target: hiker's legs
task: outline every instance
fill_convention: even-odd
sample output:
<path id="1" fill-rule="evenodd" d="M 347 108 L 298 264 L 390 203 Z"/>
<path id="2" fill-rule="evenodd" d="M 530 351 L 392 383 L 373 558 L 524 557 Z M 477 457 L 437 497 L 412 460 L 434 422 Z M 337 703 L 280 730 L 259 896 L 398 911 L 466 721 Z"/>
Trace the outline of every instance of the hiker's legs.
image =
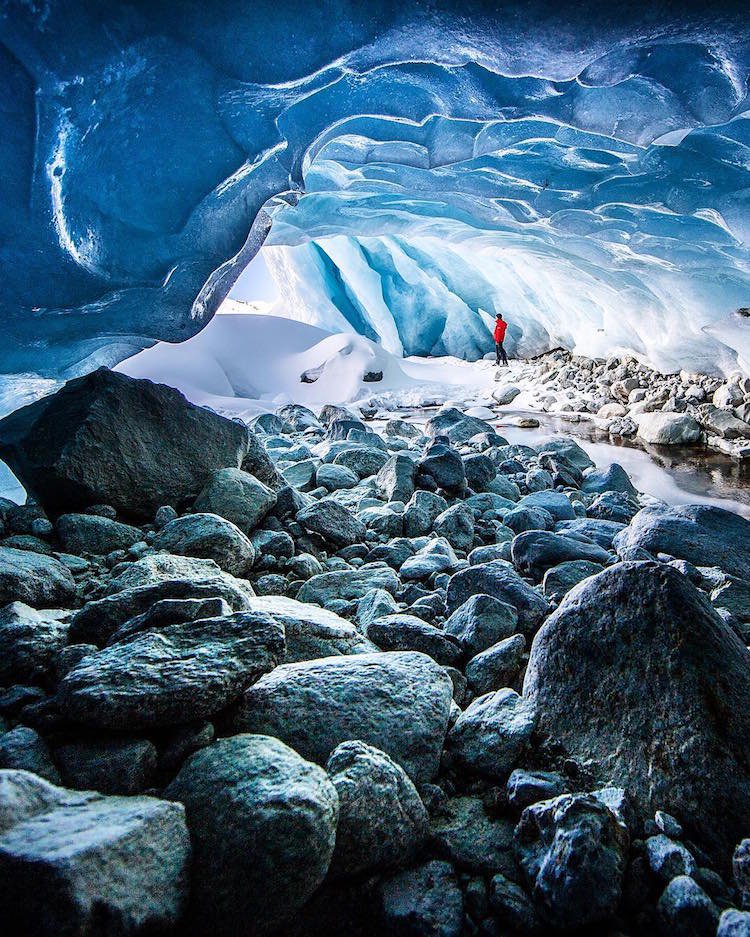
<path id="1" fill-rule="evenodd" d="M 500 364 L 500 357 L 501 355 L 504 366 L 508 367 L 508 361 L 506 353 L 504 349 L 503 342 L 497 344 L 497 363 Z"/>
<path id="2" fill-rule="evenodd" d="M 501 358 L 500 358 L 502 346 L 500 343 L 496 343 L 496 365 L 500 365 Z"/>

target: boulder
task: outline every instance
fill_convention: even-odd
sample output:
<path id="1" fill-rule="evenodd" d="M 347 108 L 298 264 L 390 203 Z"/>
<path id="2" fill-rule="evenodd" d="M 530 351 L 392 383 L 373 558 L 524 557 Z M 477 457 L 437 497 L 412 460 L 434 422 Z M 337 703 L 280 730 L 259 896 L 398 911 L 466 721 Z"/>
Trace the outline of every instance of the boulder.
<path id="1" fill-rule="evenodd" d="M 505 688 L 477 698 L 459 717 L 449 732 L 446 741 L 446 753 L 449 757 L 450 764 L 494 780 L 505 781 L 527 747 L 536 724 L 535 708 L 512 690 Z"/>
<path id="2" fill-rule="evenodd" d="M 444 537 L 451 545 L 455 549 L 465 553 L 471 550 L 474 542 L 474 515 L 470 508 L 460 501 L 440 514 L 434 521 L 434 531 L 440 537 Z"/>
<path id="3" fill-rule="evenodd" d="M 143 538 L 143 532 L 138 528 L 104 517 L 87 514 L 66 514 L 57 519 L 56 531 L 64 552 L 81 555 L 85 553 L 99 555 L 104 555 L 116 550 L 126 550 Z"/>
<path id="4" fill-rule="evenodd" d="M 39 612 L 21 602 L 13 602 L 0 609 L 0 685 L 18 683 L 44 681 L 50 677 L 57 654 L 67 644 L 69 625 L 53 611 Z"/>
<path id="5" fill-rule="evenodd" d="M 333 460 L 333 464 L 349 470 L 360 480 L 377 474 L 384 465 L 388 462 L 389 456 L 379 448 L 356 446 L 337 453 Z"/>
<path id="6" fill-rule="evenodd" d="M 508 820 L 489 817 L 481 798 L 470 796 L 451 797 L 441 805 L 431 820 L 430 831 L 430 847 L 439 857 L 448 860 L 461 870 L 469 873 L 493 875 L 500 872 L 514 878 L 518 876 L 513 850 L 514 824 Z"/>
<path id="7" fill-rule="evenodd" d="M 690 415 L 686 413 L 662 412 L 657 411 L 639 414 L 637 436 L 647 443 L 662 445 L 675 445 L 682 446 L 694 444 L 700 440 L 701 434 L 700 424 Z"/>
<path id="8" fill-rule="evenodd" d="M 587 560 L 570 560 L 562 563 L 547 570 L 542 581 L 542 590 L 547 598 L 552 602 L 559 603 L 567 592 L 580 582 L 602 571 L 603 565 Z"/>
<path id="9" fill-rule="evenodd" d="M 592 761 L 592 770 L 603 782 L 614 778 L 627 789 L 641 818 L 652 817 L 658 807 L 676 814 L 710 854 L 725 862 L 736 841 L 737 830 L 750 825 L 750 716 L 744 702 L 750 692 L 750 652 L 685 576 L 670 566 L 645 562 L 620 563 L 576 586 L 540 630 L 532 644 L 523 695 L 538 708 L 541 729 L 560 741 L 574 758 Z"/>
<path id="10" fill-rule="evenodd" d="M 680 875 L 670 881 L 659 899 L 657 907 L 665 933 L 679 937 L 714 937 L 720 917 L 719 909 L 696 881 L 687 875 Z"/>
<path id="11" fill-rule="evenodd" d="M 629 844 L 628 828 L 599 800 L 591 794 L 565 795 L 527 807 L 523 812 L 516 831 L 516 844 L 519 863 L 537 904 L 548 923 L 557 928 L 575 929 L 605 921 L 614 914 L 620 902 Z"/>
<path id="12" fill-rule="evenodd" d="M 647 507 L 638 512 L 629 525 L 614 541 L 618 551 L 639 547 L 652 554 L 663 553 L 692 563 L 696 566 L 718 566 L 725 571 L 741 578 L 747 578 L 750 567 L 750 521 L 735 513 L 710 505 L 679 505 L 672 507 Z"/>
<path id="13" fill-rule="evenodd" d="M 330 875 L 355 875 L 363 872 L 407 865 L 413 860 L 425 840 L 428 830 L 428 815 L 416 789 L 404 770 L 383 752 L 360 741 L 348 741 L 337 746 L 328 760 L 326 769 L 338 794 L 339 812 L 335 847 L 330 870 Z"/>
<path id="14" fill-rule="evenodd" d="M 417 463 L 409 456 L 397 453 L 388 459 L 376 475 L 376 486 L 378 493 L 388 501 L 396 501 L 408 502 L 415 490 L 415 480 L 417 469 Z"/>
<path id="15" fill-rule="evenodd" d="M 750 937 L 750 913 L 736 910 L 737 909 L 726 909 L 721 915 L 716 933 L 716 937 Z"/>
<path id="16" fill-rule="evenodd" d="M 613 463 L 604 471 L 593 471 L 586 475 L 580 489 L 588 493 L 601 493 L 609 491 L 619 491 L 634 497 L 638 497 L 638 491 L 633 485 L 625 469 L 617 463 Z"/>
<path id="17" fill-rule="evenodd" d="M 517 631 L 518 614 L 514 606 L 486 594 L 474 594 L 453 612 L 445 623 L 445 633 L 457 638 L 468 657 L 472 657 L 496 644 L 500 640 L 508 638 Z"/>
<path id="18" fill-rule="evenodd" d="M 310 532 L 317 534 L 330 543 L 338 547 L 348 546 L 365 541 L 366 531 L 365 525 L 349 510 L 330 498 L 324 498 L 299 511 L 297 515 L 297 521 Z"/>
<path id="19" fill-rule="evenodd" d="M 466 478 L 464 464 L 459 454 L 449 446 L 439 442 L 434 442 L 428 447 L 419 463 L 419 471 L 431 477 L 439 489 L 440 488 L 451 493 L 459 493 L 465 488 Z"/>
<path id="20" fill-rule="evenodd" d="M 179 926 L 187 899 L 190 843 L 182 805 L 148 797 L 104 797 L 98 794 L 74 792 L 59 788 L 26 771 L 0 771 L 0 916 L 8 933 L 40 937 L 51 935 L 112 933 L 128 937 L 167 932 Z"/>
<path id="21" fill-rule="evenodd" d="M 5 547 L 0 547 L 0 605 L 17 601 L 38 608 L 69 605 L 73 602 L 76 592 L 75 582 L 69 569 L 53 557 L 28 551 Z"/>
<path id="22" fill-rule="evenodd" d="M 328 658 L 278 667 L 247 690 L 227 725 L 231 731 L 261 733 L 280 738 L 305 757 L 324 765 L 331 753 L 341 742 L 358 739 L 383 751 L 403 767 L 415 783 L 428 782 L 437 772 L 448 722 L 452 693 L 452 684 L 446 672 L 428 656 L 414 652 L 392 652 Z"/>
<path id="23" fill-rule="evenodd" d="M 324 463 L 318 467 L 316 474 L 316 485 L 320 487 L 324 487 L 327 491 L 332 492 L 339 489 L 349 489 L 354 487 L 358 484 L 359 478 L 352 470 L 340 464 L 332 464 Z"/>
<path id="24" fill-rule="evenodd" d="M 303 602 L 313 602 L 324 606 L 333 599 L 343 599 L 349 601 L 362 598 L 370 589 L 381 589 L 395 595 L 400 585 L 398 577 L 392 569 L 384 564 L 373 564 L 354 569 L 323 573 L 313 576 L 304 583 L 296 597 Z"/>
<path id="25" fill-rule="evenodd" d="M 518 507 L 525 508 L 540 508 L 548 512 L 555 521 L 574 520 L 576 515 L 572 505 L 567 496 L 561 492 L 550 490 L 540 490 L 525 496 L 518 501 Z"/>
<path id="26" fill-rule="evenodd" d="M 265 484 L 248 472 L 234 467 L 228 467 L 216 471 L 211 474 L 195 500 L 193 507 L 195 512 L 219 515 L 236 526 L 245 534 L 249 534 L 276 504 L 276 494 Z"/>
<path id="27" fill-rule="evenodd" d="M 262 935 L 274 930 L 294 915 L 323 881 L 333 853 L 338 813 L 338 797 L 335 788 L 322 769 L 308 762 L 277 739 L 261 736 L 241 735 L 218 741 L 191 756 L 165 792 L 167 796 L 184 804 L 193 847 L 191 911 L 201 933 L 231 935 L 246 932 L 250 921 L 253 934 Z"/>
<path id="28" fill-rule="evenodd" d="M 390 651 L 404 650 L 419 651 L 431 657 L 440 664 L 450 666 L 457 665 L 462 655 L 461 648 L 458 640 L 441 629 L 429 624 L 413 615 L 399 613 L 379 617 L 368 625 L 366 631 L 368 638 L 383 650 Z"/>
<path id="29" fill-rule="evenodd" d="M 400 569 L 400 575 L 402 579 L 408 581 L 413 580 L 417 581 L 426 579 L 435 574 L 454 570 L 462 565 L 448 540 L 443 537 L 438 537 L 428 541 L 417 553 L 404 559 Z"/>
<path id="30" fill-rule="evenodd" d="M 195 513 L 176 518 L 165 525 L 157 534 L 153 542 L 154 548 L 171 554 L 184 555 L 213 560 L 223 570 L 233 575 L 242 576 L 248 572 L 255 560 L 255 551 L 250 540 L 235 524 L 214 513 Z"/>
<path id="31" fill-rule="evenodd" d="M 465 673 L 469 687 L 475 694 L 482 695 L 506 687 L 516 679 L 521 669 L 527 642 L 522 634 L 513 635 L 493 645 L 470 659 L 465 668 Z"/>
<path id="32" fill-rule="evenodd" d="M 535 581 L 540 581 L 548 570 L 564 562 L 583 560 L 603 565 L 609 562 L 611 558 L 610 554 L 600 546 L 569 537 L 564 534 L 538 530 L 532 530 L 517 535 L 512 542 L 511 553 L 514 565 L 521 573 L 530 577 Z"/>
<path id="33" fill-rule="evenodd" d="M 20 769 L 31 772 L 55 784 L 60 784 L 60 775 L 51 755 L 48 745 L 40 735 L 34 730 L 25 726 L 18 726 L 12 730 L 0 735 L 0 769 Z"/>
<path id="34" fill-rule="evenodd" d="M 428 437 L 447 436 L 453 445 L 465 442 L 478 434 L 488 433 L 494 435 L 494 430 L 490 424 L 479 418 L 467 416 L 458 409 L 449 407 L 443 409 L 425 423 L 424 432 Z"/>
<path id="35" fill-rule="evenodd" d="M 248 450 L 248 432 L 245 426 L 188 402 L 178 390 L 102 368 L 67 383 L 62 389 L 12 413 L 0 422 L 0 454 L 26 488 L 51 515 L 79 511 L 96 504 L 111 504 L 122 516 L 151 521 L 160 505 L 186 506 L 196 496 L 211 473 L 226 466 L 239 467 Z"/>
<path id="36" fill-rule="evenodd" d="M 171 725 L 206 717 L 223 709 L 239 697 L 247 686 L 278 663 L 285 650 L 283 627 L 261 612 L 238 612 L 230 615 L 172 625 L 156 630 L 136 633 L 96 653 L 86 656 L 63 677 L 58 692 L 59 706 L 69 720 L 98 728 L 129 730 Z"/>
<path id="37" fill-rule="evenodd" d="M 105 794 L 133 795 L 141 792 L 154 785 L 157 762 L 157 750 L 151 742 L 145 739 L 117 738 L 92 739 L 68 743 L 57 748 L 54 753 L 63 781 L 67 787 L 80 790 L 95 790 Z"/>
<path id="38" fill-rule="evenodd" d="M 503 560 L 496 560 L 470 567 L 453 575 L 448 583 L 446 601 L 448 609 L 451 613 L 473 595 L 487 594 L 513 606 L 518 614 L 518 625 L 516 630 L 528 636 L 533 633 L 549 610 L 547 601 L 517 574 L 511 565 Z"/>

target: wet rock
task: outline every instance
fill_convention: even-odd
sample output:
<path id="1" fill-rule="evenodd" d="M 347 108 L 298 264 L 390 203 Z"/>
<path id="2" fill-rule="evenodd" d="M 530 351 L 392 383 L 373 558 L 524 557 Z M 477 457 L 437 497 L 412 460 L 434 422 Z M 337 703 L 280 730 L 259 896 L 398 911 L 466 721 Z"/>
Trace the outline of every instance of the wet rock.
<path id="1" fill-rule="evenodd" d="M 615 540 L 616 549 L 639 547 L 654 555 L 662 553 L 691 562 L 697 566 L 718 566 L 726 572 L 744 579 L 750 566 L 750 521 L 735 513 L 709 505 L 681 505 L 672 507 L 647 507 L 638 512 L 629 526 Z"/>
<path id="2" fill-rule="evenodd" d="M 104 738 L 96 740 L 74 742 L 58 747 L 54 752 L 65 786 L 80 790 L 95 790 L 105 794 L 133 795 L 142 792 L 153 785 L 157 762 L 157 751 L 153 744 L 145 739 L 113 738 Z"/>
<path id="3" fill-rule="evenodd" d="M 641 414 L 638 419 L 637 436 L 645 442 L 660 445 L 690 445 L 699 441 L 701 436 L 701 426 L 691 415 L 683 413 L 652 412 Z"/>
<path id="4" fill-rule="evenodd" d="M 453 612 L 473 595 L 488 594 L 516 608 L 518 615 L 518 624 L 516 630 L 527 635 L 533 634 L 544 616 L 550 611 L 547 601 L 521 578 L 511 565 L 502 559 L 470 567 L 451 576 L 447 589 L 446 602 L 449 611 Z"/>
<path id="5" fill-rule="evenodd" d="M 466 485 L 466 478 L 464 464 L 458 453 L 449 446 L 439 442 L 435 442 L 428 447 L 419 463 L 419 471 L 433 479 L 437 487 L 451 493 L 460 493 Z"/>
<path id="6" fill-rule="evenodd" d="M 178 555 L 185 555 L 214 560 L 220 568 L 233 575 L 242 576 L 251 568 L 255 560 L 255 551 L 250 541 L 235 524 L 213 513 L 196 513 L 179 517 L 165 525 L 157 534 L 153 542 L 154 548 Z"/>
<path id="7" fill-rule="evenodd" d="M 54 611 L 40 612 L 21 602 L 13 602 L 0 609 L 0 684 L 44 681 L 50 676 L 57 656 L 67 642 L 69 626 L 62 616 L 58 617 Z"/>
<path id="8" fill-rule="evenodd" d="M 364 524 L 348 510 L 330 498 L 326 498 L 305 508 L 297 514 L 297 520 L 309 531 L 317 534 L 327 541 L 339 547 L 351 545 L 365 540 L 366 529 Z"/>
<path id="9" fill-rule="evenodd" d="M 188 402 L 178 390 L 101 368 L 94 372 L 68 382 L 61 390 L 20 409 L 0 422 L 0 453 L 23 484 L 50 514 L 79 511 L 96 504 L 111 504 L 121 515 L 150 521 L 160 505 L 185 506 L 198 493 L 212 471 L 228 466 L 239 466 L 249 448 L 247 427 Z"/>
<path id="10" fill-rule="evenodd" d="M 392 569 L 385 565 L 367 565 L 356 569 L 320 574 L 312 577 L 304 583 L 296 597 L 303 602 L 312 602 L 325 606 L 334 599 L 343 599 L 349 601 L 360 599 L 371 589 L 381 589 L 395 595 L 400 585 L 398 577 Z"/>
<path id="11" fill-rule="evenodd" d="M 103 517 L 86 514 L 64 514 L 57 520 L 56 529 L 63 551 L 75 554 L 86 554 L 105 555 L 112 551 L 122 549 L 126 550 L 143 537 L 143 532 L 138 528 Z"/>
<path id="12" fill-rule="evenodd" d="M 430 846 L 442 858 L 449 860 L 458 868 L 466 871 L 491 875 L 500 872 L 513 878 L 518 876 L 513 850 L 514 825 L 509 820 L 492 818 L 486 812 L 481 799 L 477 797 L 463 796 L 448 799 L 431 819 Z"/>
<path id="13" fill-rule="evenodd" d="M 515 769 L 511 774 L 507 783 L 507 794 L 509 804 L 516 809 L 521 809 L 544 800 L 555 798 L 565 792 L 565 781 L 562 776 L 555 772 L 541 771 L 530 771 L 523 769 Z"/>
<path id="14" fill-rule="evenodd" d="M 83 659 L 62 679 L 58 693 L 59 706 L 69 719 L 92 727 L 127 730 L 171 725 L 205 717 L 221 710 L 238 698 L 244 689 L 262 674 L 273 668 L 283 655 L 285 646 L 283 628 L 269 616 L 259 612 L 239 612 L 232 615 L 194 621 L 136 634 Z"/>
<path id="15" fill-rule="evenodd" d="M 68 568 L 52 557 L 23 550 L 19 550 L 7 547 L 0 547 L 0 605 L 18 601 L 37 608 L 63 606 L 71 604 L 75 596 L 75 582 Z"/>
<path id="16" fill-rule="evenodd" d="M 448 863 L 437 861 L 429 861 L 420 866 L 394 874 L 380 884 L 381 910 L 385 931 L 390 937 L 415 937 L 419 935 L 430 935 L 434 937 L 460 937 L 464 920 L 463 897 L 452 866 Z"/>
<path id="17" fill-rule="evenodd" d="M 445 623 L 445 631 L 459 640 L 467 655 L 473 657 L 514 634 L 517 630 L 518 614 L 514 606 L 489 595 L 480 593 L 471 596 L 452 613 Z"/>
<path id="18" fill-rule="evenodd" d="M 398 453 L 388 459 L 388 460 L 378 472 L 376 478 L 376 489 L 388 501 L 398 500 L 407 503 L 415 491 L 415 480 L 417 469 L 417 464 L 411 457 Z"/>
<path id="19" fill-rule="evenodd" d="M 426 837 L 428 829 L 428 815 L 416 789 L 404 770 L 386 754 L 360 741 L 348 741 L 338 746 L 327 761 L 326 769 L 338 794 L 339 812 L 335 847 L 330 870 L 330 875 L 354 875 L 364 871 L 407 865 L 414 859 Z"/>
<path id="20" fill-rule="evenodd" d="M 714 937 L 719 922 L 720 912 L 702 888 L 689 876 L 681 875 L 670 881 L 658 901 L 658 912 L 668 933 L 677 937 Z"/>
<path id="21" fill-rule="evenodd" d="M 305 757 L 324 765 L 331 753 L 341 742 L 358 739 L 383 751 L 404 768 L 415 783 L 430 781 L 437 771 L 449 716 L 452 688 L 450 679 L 443 669 L 426 655 L 414 652 L 392 652 L 328 658 L 278 667 L 247 690 L 229 724 L 232 731 L 261 733 L 280 738 Z"/>
<path id="22" fill-rule="evenodd" d="M 512 690 L 505 688 L 475 699 L 459 717 L 449 732 L 446 741 L 446 751 L 450 765 L 496 780 L 505 781 L 527 747 L 536 724 L 536 715 L 533 707 Z"/>
<path id="23" fill-rule="evenodd" d="M 527 642 L 522 634 L 514 634 L 471 658 L 466 666 L 465 672 L 469 687 L 475 694 L 482 695 L 509 686 L 516 678 L 520 671 Z"/>
<path id="24" fill-rule="evenodd" d="M 42 737 L 34 730 L 25 726 L 19 726 L 10 731 L 0 735 L 0 769 L 19 769 L 31 772 L 48 781 L 55 784 L 60 784 L 60 775 L 54 762 L 48 746 Z"/>
<path id="25" fill-rule="evenodd" d="M 512 542 L 511 553 L 514 564 L 519 571 L 537 581 L 541 579 L 548 570 L 564 562 L 585 560 L 603 565 L 609 562 L 611 557 L 607 551 L 595 544 L 589 544 L 559 533 L 535 530 L 517 535 Z"/>
<path id="26" fill-rule="evenodd" d="M 333 785 L 322 769 L 308 762 L 278 740 L 261 736 L 242 735 L 220 740 L 191 756 L 166 791 L 166 795 L 184 804 L 193 847 L 191 910 L 202 931 L 220 935 L 239 934 L 251 921 L 254 934 L 266 934 L 280 926 L 300 908 L 322 882 L 333 854 L 339 800 Z"/>
<path id="27" fill-rule="evenodd" d="M 419 651 L 431 657 L 442 665 L 456 665 L 462 656 L 461 647 L 457 639 L 438 628 L 412 615 L 399 613 L 378 618 L 367 626 L 367 637 L 384 651 L 401 651 L 406 650 Z"/>
<path id="28" fill-rule="evenodd" d="M 91 934 L 100 932 L 105 921 L 108 932 L 126 936 L 166 931 L 179 925 L 186 904 L 190 842 L 181 805 L 148 797 L 104 797 L 97 794 L 66 791 L 24 771 L 0 771 L 0 914 L 9 933 L 40 937 L 51 934 Z"/>
<path id="29" fill-rule="evenodd" d="M 582 490 L 588 493 L 601 493 L 611 491 L 619 491 L 634 497 L 638 496 L 638 491 L 633 485 L 625 469 L 617 463 L 612 463 L 605 471 L 594 471 L 586 475 L 581 486 Z"/>
<path id="30" fill-rule="evenodd" d="M 276 495 L 269 487 L 251 474 L 241 469 L 231 467 L 221 469 L 211 474 L 195 500 L 193 507 L 195 512 L 219 515 L 236 526 L 245 534 L 250 533 L 274 506 L 276 502 Z"/>
<path id="31" fill-rule="evenodd" d="M 521 392 L 519 388 L 513 385 L 503 385 L 493 390 L 491 395 L 497 404 L 503 406 L 511 403 Z"/>
<path id="32" fill-rule="evenodd" d="M 676 812 L 699 838 L 702 846 L 719 859 L 733 847 L 738 826 L 750 822 L 750 778 L 746 758 L 750 736 L 750 719 L 742 702 L 750 691 L 750 653 L 686 578 L 669 566 L 652 563 L 622 563 L 576 586 L 542 627 L 532 646 L 524 686 L 524 696 L 537 705 L 542 729 L 561 741 L 574 757 L 593 760 L 594 771 L 604 780 L 615 777 L 627 788 L 641 817 L 652 817 L 656 807 Z"/>
<path id="33" fill-rule="evenodd" d="M 549 923 L 558 928 L 579 928 L 607 920 L 616 911 L 621 898 L 629 841 L 627 829 L 606 806 L 590 794 L 565 795 L 527 807 L 523 812 L 516 831 L 516 842 L 518 859 L 537 905 Z"/>
<path id="34" fill-rule="evenodd" d="M 680 843 L 675 842 L 665 835 L 661 834 L 649 837 L 646 841 L 646 855 L 652 872 L 666 883 L 678 875 L 693 875 L 697 866 L 692 854 Z"/>

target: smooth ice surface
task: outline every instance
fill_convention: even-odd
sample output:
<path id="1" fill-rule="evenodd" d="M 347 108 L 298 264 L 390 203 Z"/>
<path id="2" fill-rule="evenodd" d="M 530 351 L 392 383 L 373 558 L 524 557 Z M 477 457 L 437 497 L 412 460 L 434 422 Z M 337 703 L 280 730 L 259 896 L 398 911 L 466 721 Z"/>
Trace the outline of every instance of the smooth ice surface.
<path id="1" fill-rule="evenodd" d="M 735 3 L 597 2 L 404 2 L 344 0 L 201 0 L 112 3 L 107 0 L 9 0 L 0 7 L 0 262 L 2 266 L 0 374 L 57 380 L 120 360 L 158 340 L 183 341 L 205 326 L 273 225 L 269 255 L 286 295 L 287 313 L 336 331 L 352 330 L 394 352 L 476 356 L 489 346 L 487 319 L 499 307 L 514 319 L 509 343 L 524 354 L 558 343 L 588 353 L 630 349 L 657 365 L 722 370 L 748 366 L 748 321 L 732 315 L 737 307 L 750 305 L 748 261 L 750 144 L 747 90 L 750 55 L 746 11 Z"/>

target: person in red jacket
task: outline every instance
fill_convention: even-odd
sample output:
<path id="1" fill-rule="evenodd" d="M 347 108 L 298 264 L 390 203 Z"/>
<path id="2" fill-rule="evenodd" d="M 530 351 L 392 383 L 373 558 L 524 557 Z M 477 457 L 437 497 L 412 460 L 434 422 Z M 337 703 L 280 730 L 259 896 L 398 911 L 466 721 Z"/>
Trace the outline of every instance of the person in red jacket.
<path id="1" fill-rule="evenodd" d="M 496 346 L 496 365 L 500 366 L 501 358 L 504 366 L 508 367 L 508 359 L 503 344 L 507 328 L 507 324 L 503 318 L 502 314 L 497 313 L 494 331 L 494 339 Z"/>

